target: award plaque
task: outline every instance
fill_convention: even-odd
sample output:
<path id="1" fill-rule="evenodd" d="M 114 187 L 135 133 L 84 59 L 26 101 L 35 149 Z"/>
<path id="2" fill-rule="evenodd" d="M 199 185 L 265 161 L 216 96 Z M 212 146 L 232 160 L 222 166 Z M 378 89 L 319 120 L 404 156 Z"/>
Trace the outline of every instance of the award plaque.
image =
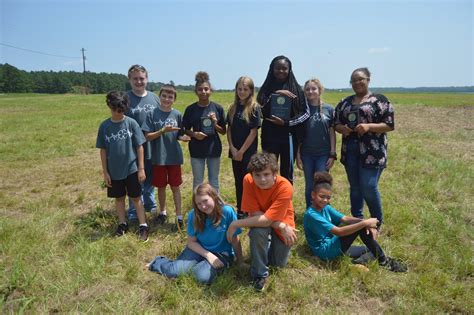
<path id="1" fill-rule="evenodd" d="M 286 96 L 281 95 L 277 94 L 272 94 L 271 97 L 271 115 L 277 116 L 278 117 L 284 120 L 289 120 L 290 118 L 291 100 Z"/>
<path id="2" fill-rule="evenodd" d="M 347 116 L 348 122 L 347 126 L 352 129 L 356 129 L 355 128 L 359 123 L 359 109 L 355 109 L 357 110 L 351 110 Z"/>
<path id="3" fill-rule="evenodd" d="M 201 132 L 205 133 L 207 135 L 214 135 L 215 133 L 215 131 L 211 118 L 210 118 L 206 116 L 205 117 L 201 117 Z"/>

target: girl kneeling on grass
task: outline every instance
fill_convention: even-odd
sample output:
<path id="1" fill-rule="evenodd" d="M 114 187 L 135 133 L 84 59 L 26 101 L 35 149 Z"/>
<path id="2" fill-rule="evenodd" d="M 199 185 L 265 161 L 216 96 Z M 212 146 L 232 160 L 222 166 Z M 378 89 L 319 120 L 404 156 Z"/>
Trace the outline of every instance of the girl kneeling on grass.
<path id="1" fill-rule="evenodd" d="M 346 254 L 353 258 L 353 263 L 359 263 L 363 264 L 368 262 L 365 258 L 368 251 L 378 260 L 379 265 L 385 267 L 391 271 L 398 272 L 407 272 L 407 267 L 396 260 L 385 255 L 382 249 L 375 239 L 371 231 L 377 225 L 378 221 L 376 218 L 364 219 L 346 216 L 334 209 L 329 203 L 331 197 L 332 187 L 332 177 L 329 173 L 323 172 L 316 172 L 314 175 L 314 186 L 311 194 L 312 200 L 312 206 L 308 208 L 304 215 L 303 221 L 306 238 L 313 254 L 324 260 L 332 260 L 344 254 Z M 351 246 L 358 235 L 366 246 Z M 342 222 L 345 226 L 339 226 Z"/>
<path id="2" fill-rule="evenodd" d="M 215 189 L 209 184 L 205 183 L 197 186 L 193 195 L 193 208 L 189 213 L 187 226 L 188 236 L 187 246 L 182 253 L 178 256 L 176 260 L 171 260 L 165 257 L 157 256 L 149 265 L 149 270 L 159 273 L 170 278 L 174 278 L 185 273 L 191 272 L 199 282 L 210 284 L 218 273 L 227 268 L 234 262 L 234 254 L 238 263 L 240 263 L 242 258 L 242 250 L 240 241 L 238 235 L 242 230 L 237 230 L 232 239 L 232 244 L 227 241 L 226 235 L 227 229 L 231 223 L 237 219 L 236 213 L 231 206 L 225 205 Z"/>

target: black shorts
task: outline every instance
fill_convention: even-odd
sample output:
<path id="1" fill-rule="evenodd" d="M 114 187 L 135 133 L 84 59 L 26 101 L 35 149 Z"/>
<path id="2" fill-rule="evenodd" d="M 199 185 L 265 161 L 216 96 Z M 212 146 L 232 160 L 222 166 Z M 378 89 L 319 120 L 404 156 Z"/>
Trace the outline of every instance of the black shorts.
<path id="1" fill-rule="evenodd" d="M 127 176 L 127 178 L 120 180 L 111 180 L 112 187 L 107 187 L 107 196 L 111 198 L 119 198 L 124 196 L 127 194 L 129 197 L 134 198 L 140 197 L 142 193 L 140 184 L 138 180 L 138 171 Z"/>

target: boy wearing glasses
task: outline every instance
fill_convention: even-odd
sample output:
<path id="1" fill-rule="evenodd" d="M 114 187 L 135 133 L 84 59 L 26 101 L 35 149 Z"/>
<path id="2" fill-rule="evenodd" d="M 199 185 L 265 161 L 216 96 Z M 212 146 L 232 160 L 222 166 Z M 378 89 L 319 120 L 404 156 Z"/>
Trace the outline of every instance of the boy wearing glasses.
<path id="1" fill-rule="evenodd" d="M 155 93 L 145 90 L 148 82 L 148 73 L 144 66 L 138 65 L 132 65 L 128 71 L 128 79 L 132 89 L 127 93 L 130 100 L 130 106 L 128 111 L 124 114 L 134 119 L 139 125 L 141 129 L 146 121 L 147 116 L 152 114 L 155 108 L 159 107 L 160 103 L 158 96 Z M 146 212 L 156 212 L 156 201 L 154 191 L 154 187 L 152 184 L 152 173 L 151 150 L 149 142 L 145 142 L 143 146 L 144 148 L 144 163 L 146 179 L 142 184 L 142 201 Z M 137 219 L 137 214 L 132 202 L 130 202 L 130 206 L 128 212 L 128 217 L 131 221 Z"/>
<path id="2" fill-rule="evenodd" d="M 117 236 L 121 236 L 128 232 L 128 227 L 125 214 L 125 196 L 128 195 L 137 210 L 138 218 L 140 224 L 139 229 L 139 239 L 146 242 L 148 239 L 148 227 L 146 223 L 145 214 L 141 200 L 141 188 L 140 183 L 145 180 L 144 163 L 144 155 L 143 146 L 145 139 L 141 130 L 136 121 L 124 115 L 124 112 L 128 109 L 129 101 L 128 95 L 124 92 L 112 91 L 107 94 L 106 99 L 107 104 L 111 111 L 111 118 L 106 120 L 100 125 L 96 142 L 96 147 L 100 149 L 100 154 L 104 180 L 107 190 L 107 196 L 111 198 L 115 198 L 115 204 L 119 219 L 119 224 L 116 233 Z"/>

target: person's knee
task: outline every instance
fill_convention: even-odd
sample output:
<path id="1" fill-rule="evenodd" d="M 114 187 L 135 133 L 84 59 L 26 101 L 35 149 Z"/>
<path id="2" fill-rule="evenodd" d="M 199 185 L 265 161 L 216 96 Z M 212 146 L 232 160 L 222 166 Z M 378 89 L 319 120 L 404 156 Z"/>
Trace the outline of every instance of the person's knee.
<path id="1" fill-rule="evenodd" d="M 204 261 L 199 263 L 192 268 L 193 274 L 195 278 L 198 282 L 206 284 L 210 284 L 214 278 L 214 274 L 212 271 L 212 267 Z"/>
<path id="2" fill-rule="evenodd" d="M 249 237 L 252 239 L 257 240 L 261 239 L 268 240 L 268 235 L 270 234 L 271 228 L 265 227 L 254 227 L 250 229 L 249 233 Z"/>

